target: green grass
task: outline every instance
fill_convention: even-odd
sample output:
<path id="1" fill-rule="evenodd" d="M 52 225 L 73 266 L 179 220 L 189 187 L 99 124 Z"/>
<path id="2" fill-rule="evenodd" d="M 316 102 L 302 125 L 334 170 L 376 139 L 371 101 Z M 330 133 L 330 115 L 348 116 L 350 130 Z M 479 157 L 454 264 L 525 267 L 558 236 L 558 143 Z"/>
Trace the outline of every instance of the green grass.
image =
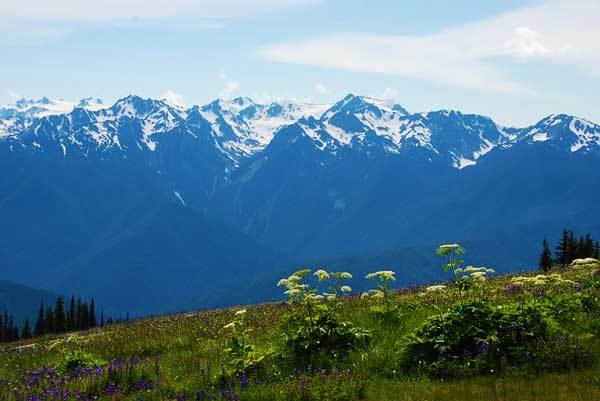
<path id="1" fill-rule="evenodd" d="M 450 401 L 463 400 L 536 400 L 600 400 L 600 341 L 597 336 L 600 331 L 600 316 L 598 311 L 573 313 L 561 321 L 562 329 L 574 338 L 581 338 L 594 357 L 563 371 L 539 371 L 534 374 L 521 369 L 507 369 L 469 377 L 439 379 L 406 372 L 399 363 L 401 350 L 406 336 L 422 326 L 429 317 L 442 313 L 457 301 L 457 293 L 451 289 L 434 295 L 424 295 L 422 291 L 409 291 L 393 294 L 394 303 L 405 306 L 398 320 L 387 321 L 374 315 L 370 308 L 374 301 L 351 297 L 345 298 L 338 307 L 341 319 L 371 331 L 372 340 L 366 348 L 354 350 L 344 360 L 322 361 L 321 366 L 298 366 L 277 356 L 277 351 L 281 346 L 280 321 L 296 307 L 282 302 L 248 306 L 247 321 L 253 343 L 260 352 L 271 355 L 266 358 L 263 371 L 249 375 L 247 389 L 237 378 L 230 392 L 218 399 L 267 400 L 412 400 Z M 223 326 L 231 321 L 238 307 L 141 320 L 83 332 L 19 342 L 0 346 L 0 399 L 9 401 L 23 399 L 24 395 L 32 392 L 26 384 L 31 378 L 27 373 L 47 366 L 61 371 L 67 350 L 82 350 L 100 360 L 123 360 L 114 364 L 116 370 L 109 374 L 107 365 L 100 375 L 88 374 L 79 379 L 69 379 L 65 387 L 73 394 L 77 391 L 105 400 L 176 400 L 178 395 L 194 400 L 198 391 L 221 394 L 220 378 L 224 362 L 223 352 L 231 336 Z M 489 280 L 486 292 L 495 304 L 519 303 L 522 299 L 507 294 L 505 288 L 512 278 L 505 276 Z M 584 269 L 560 270 L 562 276 L 584 284 L 584 290 L 598 295 L 598 288 L 591 278 L 591 271 Z M 106 388 L 114 382 L 120 386 L 119 394 L 108 394 Z M 135 389 L 141 379 L 150 383 L 149 388 Z"/>

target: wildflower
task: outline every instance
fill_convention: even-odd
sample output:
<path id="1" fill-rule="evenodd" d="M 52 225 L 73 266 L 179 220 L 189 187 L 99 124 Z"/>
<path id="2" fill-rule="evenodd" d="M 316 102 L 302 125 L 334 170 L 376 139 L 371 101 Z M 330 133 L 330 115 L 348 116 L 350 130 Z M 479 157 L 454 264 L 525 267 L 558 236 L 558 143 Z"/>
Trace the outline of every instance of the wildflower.
<path id="1" fill-rule="evenodd" d="M 583 258 L 581 259 L 575 259 L 571 264 L 572 267 L 599 267 L 600 265 L 600 261 L 596 259 L 592 258 Z"/>
<path id="2" fill-rule="evenodd" d="M 302 269 L 297 271 L 291 276 L 290 277 L 294 276 L 299 278 L 300 279 L 306 277 L 312 271 L 309 269 Z"/>
<path id="3" fill-rule="evenodd" d="M 482 341 L 478 348 L 479 355 L 480 354 L 485 354 L 489 351 L 490 345 L 490 344 L 487 340 L 483 340 L 485 341 Z"/>
<path id="4" fill-rule="evenodd" d="M 314 272 L 313 275 L 317 277 L 319 281 L 324 281 L 330 278 L 330 276 L 328 272 L 324 270 L 321 269 Z"/>
<path id="5" fill-rule="evenodd" d="M 345 285 L 340 288 L 341 291 L 345 293 L 348 293 L 352 291 L 352 288 L 349 286 Z"/>
<path id="6" fill-rule="evenodd" d="M 438 292 L 443 290 L 447 287 L 444 285 L 434 285 L 426 288 L 426 292 Z"/>
<path id="7" fill-rule="evenodd" d="M 477 280 L 484 281 L 486 278 L 486 273 L 483 271 L 476 271 L 470 274 L 470 275 L 473 280 Z"/>
<path id="8" fill-rule="evenodd" d="M 464 253 L 464 248 L 457 244 L 445 244 L 440 246 L 439 246 L 437 250 L 437 254 L 442 256 L 446 256 L 452 253 L 459 255 Z"/>
<path id="9" fill-rule="evenodd" d="M 235 312 L 235 315 L 242 315 L 246 313 L 248 311 L 245 309 L 241 310 L 239 310 Z"/>
<path id="10" fill-rule="evenodd" d="M 352 279 L 353 276 L 350 273 L 346 272 L 334 272 L 336 273 L 332 273 L 332 276 L 336 278 L 343 279 Z"/>
<path id="11" fill-rule="evenodd" d="M 301 294 L 301 291 L 299 289 L 295 288 L 288 290 L 283 293 L 287 295 L 293 297 Z"/>
<path id="12" fill-rule="evenodd" d="M 225 329 L 234 329 L 236 325 L 236 322 L 234 321 L 229 323 L 222 327 Z"/>
<path id="13" fill-rule="evenodd" d="M 388 270 L 385 271 L 379 271 L 366 275 L 367 280 L 368 279 L 378 279 L 384 281 L 395 281 L 395 272 Z"/>

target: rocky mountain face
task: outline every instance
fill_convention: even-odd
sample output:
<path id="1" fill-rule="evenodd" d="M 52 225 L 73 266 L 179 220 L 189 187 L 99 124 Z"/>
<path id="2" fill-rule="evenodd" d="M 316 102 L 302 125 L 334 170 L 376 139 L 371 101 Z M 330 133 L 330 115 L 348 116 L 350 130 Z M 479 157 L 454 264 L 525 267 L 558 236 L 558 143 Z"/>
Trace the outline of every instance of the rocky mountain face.
<path id="1" fill-rule="evenodd" d="M 47 99 L 18 101 L 0 109 L 0 208 L 3 223 L 1 258 L 6 267 L 0 277 L 65 293 L 75 282 L 84 296 L 91 293 L 116 309 L 147 313 L 264 299 L 273 293 L 257 289 L 272 275 L 295 262 L 387 253 L 395 249 L 429 251 L 442 241 L 462 241 L 471 245 L 472 257 L 494 262 L 501 271 L 535 265 L 540 239 L 554 235 L 564 226 L 600 235 L 600 126 L 573 116 L 553 115 L 526 129 L 502 127 L 486 117 L 447 110 L 413 114 L 397 104 L 349 94 L 334 105 L 312 105 L 286 101 L 264 105 L 243 97 L 185 109 L 165 101 L 129 96 L 108 107 L 95 98 L 74 102 Z M 402 266 L 407 282 L 430 276 L 437 268 L 430 259 L 415 257 L 408 261 L 400 255 L 397 259 L 416 266 Z"/>

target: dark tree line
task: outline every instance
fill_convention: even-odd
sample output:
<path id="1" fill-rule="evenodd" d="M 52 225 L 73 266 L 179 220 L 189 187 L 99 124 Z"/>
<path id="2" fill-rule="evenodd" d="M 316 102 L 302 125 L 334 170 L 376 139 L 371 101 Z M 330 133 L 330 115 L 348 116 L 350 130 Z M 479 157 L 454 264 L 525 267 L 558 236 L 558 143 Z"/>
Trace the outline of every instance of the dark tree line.
<path id="1" fill-rule="evenodd" d="M 62 297 L 58 297 L 56 301 L 54 307 L 46 306 L 42 303 L 39 310 L 37 320 L 33 331 L 34 336 L 39 336 L 53 333 L 58 334 L 66 332 L 84 330 L 98 326 L 98 321 L 96 317 L 96 310 L 93 298 L 89 304 L 81 299 L 76 300 L 72 296 L 67 306 L 65 305 Z M 103 320 L 103 315 L 100 319 Z"/>
<path id="2" fill-rule="evenodd" d="M 48 334 L 57 334 L 74 331 L 86 330 L 95 327 L 113 323 L 113 318 L 108 318 L 105 323 L 104 311 L 101 311 L 99 320 L 97 316 L 95 302 L 93 297 L 89 303 L 81 299 L 70 298 L 68 305 L 65 305 L 63 298 L 59 296 L 53 306 L 45 306 L 43 302 L 41 303 L 35 325 L 31 326 L 29 320 L 25 320 L 20 331 L 15 322 L 14 317 L 7 312 L 0 314 L 0 342 L 8 342 L 42 336 Z"/>
<path id="3" fill-rule="evenodd" d="M 559 243 L 555 249 L 555 256 L 553 258 L 549 243 L 545 238 L 543 241 L 539 265 L 541 271 L 549 271 L 554 266 L 566 266 L 571 264 L 575 259 L 590 258 L 600 259 L 600 244 L 592 238 L 590 233 L 585 236 L 580 236 L 578 240 L 571 230 L 564 228 Z"/>
<path id="4" fill-rule="evenodd" d="M 15 324 L 13 316 L 6 311 L 0 315 L 0 342 L 8 342 L 13 341 L 19 339 L 19 331 Z"/>

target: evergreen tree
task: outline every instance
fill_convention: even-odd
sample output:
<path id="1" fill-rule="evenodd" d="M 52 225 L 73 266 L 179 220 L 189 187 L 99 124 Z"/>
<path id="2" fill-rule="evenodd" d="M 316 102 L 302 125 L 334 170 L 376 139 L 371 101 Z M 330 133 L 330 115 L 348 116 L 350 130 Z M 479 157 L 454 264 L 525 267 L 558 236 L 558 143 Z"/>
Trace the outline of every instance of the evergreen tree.
<path id="1" fill-rule="evenodd" d="M 37 320 L 35 324 L 34 332 L 34 336 L 42 336 L 46 332 L 45 328 L 44 315 L 44 306 L 43 302 L 41 302 L 40 307 L 38 314 Z"/>
<path id="2" fill-rule="evenodd" d="M 53 333 L 55 332 L 54 323 L 54 312 L 51 307 L 47 307 L 46 309 L 44 321 L 45 323 L 45 333 L 48 334 Z"/>
<path id="3" fill-rule="evenodd" d="M 5 321 L 3 315 L 0 315 L 0 343 L 3 342 L 5 342 Z"/>
<path id="4" fill-rule="evenodd" d="M 556 261 L 558 265 L 564 266 L 568 265 L 573 259 L 575 255 L 576 247 L 576 242 L 574 239 L 572 231 L 564 228 L 559 244 L 556 248 Z"/>
<path id="5" fill-rule="evenodd" d="M 596 240 L 595 245 L 595 253 L 594 258 L 596 259 L 600 259 L 600 245 Z"/>
<path id="6" fill-rule="evenodd" d="M 57 297 L 54 312 L 54 331 L 57 333 L 62 333 L 66 331 L 65 313 L 64 308 L 64 303 L 62 297 Z"/>
<path id="7" fill-rule="evenodd" d="M 86 330 L 90 328 L 90 316 L 89 307 L 86 301 L 82 305 L 82 329 Z"/>
<path id="8" fill-rule="evenodd" d="M 3 316 L 2 320 L 3 320 L 2 330 L 0 334 L 0 338 L 2 342 L 6 342 L 10 341 L 10 334 L 12 330 L 12 329 L 9 324 L 9 318 L 8 313 L 5 309 Z"/>
<path id="9" fill-rule="evenodd" d="M 104 311 L 102 310 L 101 309 L 100 325 L 100 327 L 104 327 L 105 323 L 104 318 Z"/>
<path id="10" fill-rule="evenodd" d="M 550 271 L 553 265 L 553 262 L 551 253 L 548 242 L 545 238 L 543 241 L 543 249 L 540 258 L 539 267 L 541 271 L 546 271 L 544 272 Z"/>
<path id="11" fill-rule="evenodd" d="M 76 329 L 75 315 L 75 300 L 73 296 L 72 296 L 69 303 L 69 307 L 67 311 L 66 322 L 66 327 L 68 331 L 71 331 Z"/>
<path id="12" fill-rule="evenodd" d="M 23 326 L 21 333 L 21 338 L 26 339 L 28 339 L 32 337 L 31 329 L 28 318 L 24 323 Z"/>
<path id="13" fill-rule="evenodd" d="M 577 259 L 578 243 L 572 231 L 570 229 L 569 231 L 568 243 L 567 252 L 567 266 L 569 263 L 570 265 L 573 260 Z"/>
<path id="14" fill-rule="evenodd" d="M 92 298 L 90 303 L 89 312 L 89 326 L 91 327 L 95 327 L 97 326 L 97 322 L 95 312 L 95 303 L 93 298 Z"/>
<path id="15" fill-rule="evenodd" d="M 80 298 L 77 300 L 76 315 L 76 321 L 75 328 L 76 330 L 80 330 L 82 329 L 83 319 L 82 300 Z"/>

